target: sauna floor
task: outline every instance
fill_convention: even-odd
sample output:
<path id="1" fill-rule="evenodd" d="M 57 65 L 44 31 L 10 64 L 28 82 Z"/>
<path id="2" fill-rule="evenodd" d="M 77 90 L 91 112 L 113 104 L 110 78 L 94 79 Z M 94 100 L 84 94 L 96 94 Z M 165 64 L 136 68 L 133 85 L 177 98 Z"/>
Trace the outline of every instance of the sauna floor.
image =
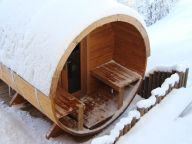
<path id="1" fill-rule="evenodd" d="M 93 93 L 93 94 L 85 96 L 80 99 L 85 105 L 86 106 L 84 116 L 84 126 L 89 129 L 92 129 L 98 127 L 112 117 L 117 110 L 117 105 L 115 102 L 115 96 L 110 95 L 106 94 L 98 93 Z"/>

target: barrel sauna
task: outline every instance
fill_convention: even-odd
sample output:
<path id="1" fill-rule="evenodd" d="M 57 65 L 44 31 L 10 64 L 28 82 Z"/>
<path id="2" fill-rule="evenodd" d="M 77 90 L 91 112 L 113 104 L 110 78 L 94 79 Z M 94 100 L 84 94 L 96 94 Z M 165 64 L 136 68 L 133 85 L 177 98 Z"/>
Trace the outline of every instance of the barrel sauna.
<path id="1" fill-rule="evenodd" d="M 150 54 L 150 49 L 148 36 L 143 23 L 136 12 L 129 8 L 117 3 L 112 0 L 100 1 L 95 0 L 91 1 L 86 0 L 78 1 L 72 0 L 69 2 L 59 0 L 48 4 L 38 11 L 38 14 L 29 16 L 32 20 L 27 24 L 27 28 L 23 30 L 24 36 L 43 34 L 51 35 L 47 45 L 50 48 L 45 49 L 45 45 L 41 44 L 43 41 L 33 38 L 31 43 L 36 43 L 35 47 L 26 45 L 22 45 L 25 53 L 33 51 L 38 46 L 38 52 L 30 53 L 29 57 L 33 54 L 34 61 L 40 63 L 39 67 L 43 67 L 42 71 L 37 71 L 35 65 L 33 68 L 34 74 L 39 75 L 40 82 L 36 83 L 28 78 L 24 73 L 20 72 L 17 68 L 21 65 L 25 69 L 32 71 L 28 65 L 24 65 L 19 61 L 13 66 L 6 61 L 7 57 L 0 59 L 0 79 L 16 91 L 16 95 L 21 96 L 43 113 L 57 126 L 63 130 L 73 135 L 82 136 L 93 134 L 100 131 L 116 119 L 129 105 L 135 96 L 145 72 L 147 59 Z M 45 66 L 48 62 L 35 57 L 49 57 L 53 70 L 49 72 Z M 0 31 L 8 25 L 14 25 L 8 21 L 3 25 L 0 24 Z M 8 50 L 1 45 L 0 52 L 3 53 L 2 50 Z M 14 38 L 8 35 L 6 38 L 15 41 Z M 47 91 L 42 88 L 48 82 Z M 96 9 L 95 6 L 101 3 L 102 7 Z M 4 2 L 9 12 L 9 3 Z M 19 24 L 22 19 L 17 19 L 20 16 L 16 16 L 16 19 Z M 40 77 L 49 73 L 47 78 Z M 12 16 L 16 15 L 13 9 Z M 6 31 L 0 36 L 3 38 Z M 13 48 L 10 44 L 9 50 Z M 17 53 L 18 48 L 13 51 Z M 17 30 L 13 30 L 17 35 Z M 16 58 L 16 54 L 11 56 Z M 19 3 L 15 8 L 19 7 Z"/>

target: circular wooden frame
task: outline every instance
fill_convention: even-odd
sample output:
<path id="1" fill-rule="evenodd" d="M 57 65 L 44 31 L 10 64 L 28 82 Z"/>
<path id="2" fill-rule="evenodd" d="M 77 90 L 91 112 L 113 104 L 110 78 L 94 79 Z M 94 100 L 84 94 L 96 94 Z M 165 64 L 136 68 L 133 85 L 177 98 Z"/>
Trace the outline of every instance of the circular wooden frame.
<path id="1" fill-rule="evenodd" d="M 115 119 L 112 119 L 102 126 L 90 132 L 90 131 L 85 132 L 81 131 L 78 132 L 66 127 L 61 123 L 59 121 L 56 116 L 55 108 L 55 104 L 54 99 L 56 95 L 57 88 L 61 72 L 68 58 L 73 50 L 80 41 L 90 33 L 97 28 L 103 25 L 113 22 L 119 21 L 131 24 L 132 25 L 139 31 L 144 41 L 146 50 L 146 57 L 150 56 L 150 48 L 148 36 L 146 31 L 143 25 L 135 18 L 127 15 L 121 14 L 116 14 L 118 15 L 114 15 L 103 18 L 93 23 L 85 29 L 77 36 L 74 39 L 70 44 L 61 58 L 56 68 L 53 76 L 51 85 L 50 94 L 49 96 L 51 100 L 51 104 L 54 117 L 55 117 L 55 121 L 57 124 L 59 126 L 66 131 L 72 134 L 77 135 L 86 135 L 92 133 L 94 133 L 100 130 L 105 127 Z M 126 106 L 123 106 L 119 112 L 120 113 L 115 114 L 117 118 L 124 109 L 125 111 Z M 146 63 L 145 66 L 146 68 Z"/>

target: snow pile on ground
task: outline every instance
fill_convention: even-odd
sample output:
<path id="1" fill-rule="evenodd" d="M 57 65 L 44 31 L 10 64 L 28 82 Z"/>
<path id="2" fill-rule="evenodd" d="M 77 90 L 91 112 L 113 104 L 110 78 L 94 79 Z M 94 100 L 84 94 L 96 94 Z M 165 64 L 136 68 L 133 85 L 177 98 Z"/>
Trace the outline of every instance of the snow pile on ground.
<path id="1" fill-rule="evenodd" d="M 184 88 L 177 90 L 173 90 L 163 101 L 142 117 L 140 121 L 124 136 L 120 138 L 120 140 L 116 143 L 121 144 L 125 144 L 129 143 L 140 144 L 146 143 L 151 144 L 161 144 L 163 143 L 168 144 L 172 143 L 177 144 L 190 144 L 192 141 L 192 136 L 191 138 L 192 130 L 192 111 L 183 117 L 179 117 L 180 115 L 185 109 L 192 101 L 192 95 L 191 97 L 192 90 L 191 86 L 190 88 Z"/>
<path id="2" fill-rule="evenodd" d="M 50 123 L 44 120 L 30 116 L 28 112 L 23 111 L 20 109 L 9 107 L 1 101 L 0 102 L 0 144 L 11 144 L 15 143 L 22 144 L 64 144 L 62 143 L 69 144 L 67 143 L 73 144 L 78 143 L 73 140 L 73 139 L 66 135 L 64 135 L 55 139 L 46 140 L 45 136 L 46 133 L 50 127 Z"/>
<path id="3" fill-rule="evenodd" d="M 167 15 L 168 15 L 172 8 L 178 0 L 118 0 L 118 1 L 135 9 L 144 17 L 145 21 L 148 26 L 153 24 L 157 21 L 161 19 Z"/>
<path id="4" fill-rule="evenodd" d="M 91 144 L 113 144 L 118 137 L 119 137 L 121 132 L 126 125 L 130 125 L 134 118 L 135 119 L 137 120 L 140 119 L 140 114 L 137 110 L 133 110 L 129 112 L 129 114 L 121 119 L 120 120 L 118 123 L 116 123 L 114 127 L 111 131 L 109 135 L 105 135 L 101 137 L 96 138 L 92 140 Z"/>
<path id="5" fill-rule="evenodd" d="M 149 108 L 155 105 L 156 101 L 156 97 L 153 95 L 151 96 L 147 99 L 142 100 L 138 102 L 137 103 L 137 107 L 141 109 L 143 108 L 147 109 L 145 108 Z"/>
<path id="6" fill-rule="evenodd" d="M 145 76 L 149 76 L 149 75 L 154 73 L 155 72 L 159 71 L 164 72 L 171 72 L 175 71 L 180 72 L 185 72 L 188 67 L 185 65 L 180 65 L 176 64 L 173 66 L 159 65 L 157 65 L 151 69 L 146 72 Z"/>

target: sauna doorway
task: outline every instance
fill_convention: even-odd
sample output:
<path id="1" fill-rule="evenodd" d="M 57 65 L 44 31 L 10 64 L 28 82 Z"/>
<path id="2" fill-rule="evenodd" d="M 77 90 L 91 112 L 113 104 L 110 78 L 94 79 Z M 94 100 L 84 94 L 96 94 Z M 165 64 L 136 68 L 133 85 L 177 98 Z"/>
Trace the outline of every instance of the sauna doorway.
<path id="1" fill-rule="evenodd" d="M 64 90 L 66 92 L 73 95 L 73 96 L 77 96 L 77 97 L 85 95 L 86 91 L 86 78 L 87 72 L 86 68 L 87 62 L 86 56 L 87 58 L 87 53 L 85 44 L 84 39 L 83 41 L 77 44 L 75 48 L 72 52 L 68 58 L 64 68 L 61 74 L 60 84 L 60 88 Z"/>
<path id="2" fill-rule="evenodd" d="M 77 92 L 81 90 L 81 70 L 80 55 L 81 55 L 80 48 L 80 44 L 78 44 L 73 51 L 69 57 L 67 61 L 67 71 L 68 87 L 68 92 L 72 94 L 73 93 Z"/>

